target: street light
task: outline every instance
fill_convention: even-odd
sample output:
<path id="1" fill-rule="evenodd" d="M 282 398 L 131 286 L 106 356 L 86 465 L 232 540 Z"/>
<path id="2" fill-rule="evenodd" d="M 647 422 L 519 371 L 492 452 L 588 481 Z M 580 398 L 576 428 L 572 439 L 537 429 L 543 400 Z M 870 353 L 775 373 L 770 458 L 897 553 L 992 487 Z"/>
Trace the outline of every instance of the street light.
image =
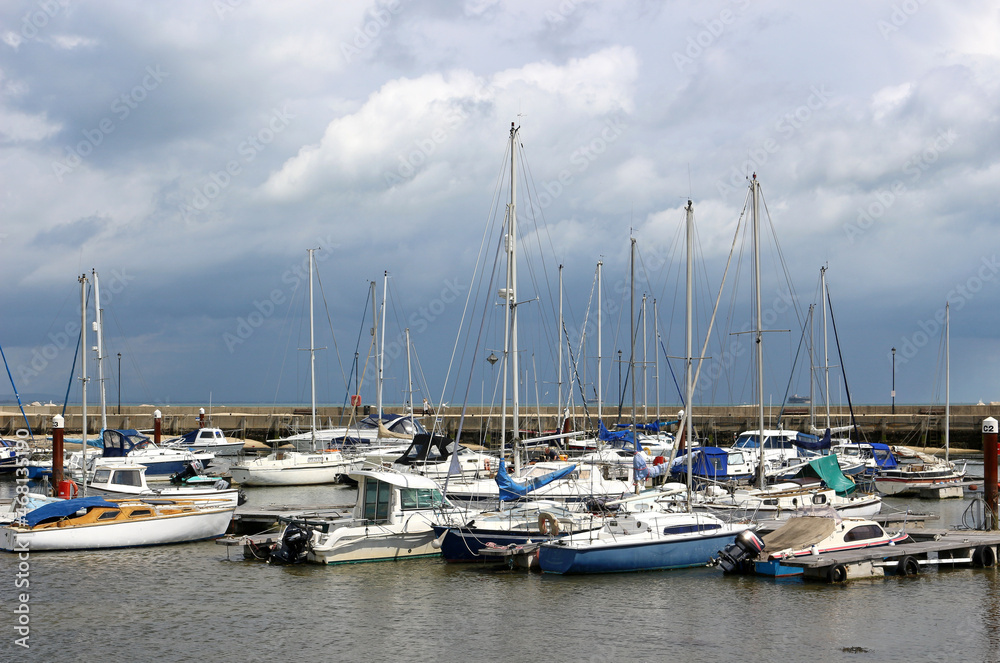
<path id="1" fill-rule="evenodd" d="M 891 350 L 892 358 L 892 381 L 891 400 L 892 398 L 891 412 L 894 416 L 895 412 L 895 398 L 896 394 L 895 387 L 895 360 L 896 348 L 892 346 Z"/>

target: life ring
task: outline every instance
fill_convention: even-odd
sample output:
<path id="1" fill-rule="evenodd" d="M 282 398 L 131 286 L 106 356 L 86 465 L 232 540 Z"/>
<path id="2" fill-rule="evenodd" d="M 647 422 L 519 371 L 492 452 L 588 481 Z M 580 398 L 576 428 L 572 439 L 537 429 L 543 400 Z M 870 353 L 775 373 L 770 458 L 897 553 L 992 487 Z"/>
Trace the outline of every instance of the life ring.
<path id="1" fill-rule="evenodd" d="M 486 473 L 489 474 L 491 470 L 491 466 L 490 461 L 489 459 L 484 459 L 484 468 Z"/>
<path id="2" fill-rule="evenodd" d="M 919 573 L 919 563 L 915 557 L 907 555 L 900 559 L 897 566 L 897 574 L 903 576 L 917 576 Z"/>
<path id="3" fill-rule="evenodd" d="M 547 536 L 558 536 L 560 531 L 559 523 L 556 517 L 552 513 L 543 511 L 538 514 L 538 529 L 541 534 Z"/>
<path id="4" fill-rule="evenodd" d="M 972 560 L 974 567 L 991 568 L 995 566 L 997 561 L 996 557 L 996 553 L 991 546 L 984 545 L 976 547 L 972 554 Z"/>
<path id="5" fill-rule="evenodd" d="M 847 573 L 846 566 L 842 564 L 838 564 L 831 567 L 828 572 L 828 580 L 832 583 L 844 582 L 847 578 Z"/>
<path id="6" fill-rule="evenodd" d="M 71 499 L 76 498 L 79 493 L 79 488 L 75 481 L 69 479 L 65 479 L 59 483 L 58 490 L 58 496 L 67 499 Z"/>

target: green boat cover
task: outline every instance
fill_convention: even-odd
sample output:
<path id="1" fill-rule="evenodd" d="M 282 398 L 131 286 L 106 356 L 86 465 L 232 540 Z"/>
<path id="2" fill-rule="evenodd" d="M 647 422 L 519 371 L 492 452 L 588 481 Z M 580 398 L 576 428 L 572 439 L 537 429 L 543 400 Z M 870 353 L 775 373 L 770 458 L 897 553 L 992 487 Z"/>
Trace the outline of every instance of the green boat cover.
<path id="1" fill-rule="evenodd" d="M 857 489 L 855 482 L 850 478 L 844 475 L 841 470 L 836 454 L 831 454 L 814 458 L 799 472 L 802 477 L 817 477 L 840 496 L 846 497 Z"/>

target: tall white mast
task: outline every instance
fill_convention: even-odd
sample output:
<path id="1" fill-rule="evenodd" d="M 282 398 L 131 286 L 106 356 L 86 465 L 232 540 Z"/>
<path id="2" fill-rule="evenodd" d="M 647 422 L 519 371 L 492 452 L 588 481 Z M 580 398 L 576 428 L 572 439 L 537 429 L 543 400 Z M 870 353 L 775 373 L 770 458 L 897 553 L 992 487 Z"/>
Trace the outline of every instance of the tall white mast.
<path id="1" fill-rule="evenodd" d="M 642 329 L 643 334 L 642 347 L 643 356 L 642 359 L 642 370 L 643 412 L 644 421 L 648 421 L 648 387 L 647 370 L 648 366 L 647 345 L 647 295 L 644 292 L 641 303 Z"/>
<path id="2" fill-rule="evenodd" d="M 821 295 L 823 299 L 822 306 L 822 310 L 824 354 L 824 370 L 826 398 L 825 397 L 826 425 L 827 429 L 831 427 L 830 399 L 829 362 L 827 325 L 827 295 L 825 275 L 827 267 L 823 266 L 821 269 Z"/>
<path id="3" fill-rule="evenodd" d="M 602 270 L 603 262 L 598 260 L 597 267 L 597 286 L 598 294 L 597 298 L 598 308 L 597 337 L 597 417 L 600 422 L 602 418 L 603 392 L 602 351 Z"/>
<path id="4" fill-rule="evenodd" d="M 307 249 L 309 261 L 309 303 L 310 337 L 309 347 L 310 357 L 311 395 L 311 450 L 316 451 L 316 406 L 315 353 L 314 330 L 314 297 L 313 293 L 314 267 L 314 249 Z"/>
<path id="5" fill-rule="evenodd" d="M 98 373 L 98 381 L 100 392 L 101 422 L 102 437 L 107 425 L 106 400 L 103 367 L 104 352 L 103 345 L 103 311 L 100 305 L 99 282 L 98 274 L 96 270 L 92 270 L 94 282 L 96 320 L 94 324 L 96 332 L 96 344 L 95 348 L 96 352 Z"/>
<path id="6" fill-rule="evenodd" d="M 635 453 L 639 453 L 636 424 L 637 415 L 635 367 L 635 308 L 634 293 L 635 259 L 636 241 L 634 236 L 631 240 L 630 277 L 630 343 L 629 370 L 631 393 L 631 402 L 632 416 L 629 428 L 632 433 L 632 437 Z M 636 492 L 638 493 L 640 489 L 639 483 L 636 482 Z"/>
<path id="7" fill-rule="evenodd" d="M 379 359 L 378 363 L 377 378 L 377 413 L 380 421 L 383 414 L 383 382 L 385 331 L 385 311 L 387 291 L 387 271 L 384 271 L 384 278 L 383 297 L 381 307 L 381 340 L 378 355 Z"/>
<path id="8" fill-rule="evenodd" d="M 658 325 L 658 311 L 655 297 L 653 300 L 654 322 L 654 385 L 656 405 L 655 418 L 658 423 L 660 420 L 660 380 L 658 356 L 659 356 L 659 341 L 660 337 Z"/>
<path id="9" fill-rule="evenodd" d="M 765 484 L 764 447 L 765 436 L 763 382 L 762 314 L 761 299 L 759 204 L 760 186 L 754 173 L 751 182 L 751 200 L 754 274 L 755 334 L 757 381 L 758 425 L 758 451 L 757 484 L 759 488 L 763 488 Z"/>
<path id="10" fill-rule="evenodd" d="M 82 433 L 81 461 L 82 471 L 82 491 L 81 496 L 85 497 L 87 493 L 87 476 L 86 457 L 88 434 L 87 389 L 87 357 L 88 353 L 86 287 L 88 280 L 84 273 L 78 279 L 81 285 L 81 347 L 83 351 L 81 355 L 81 399 Z"/>
<path id="11" fill-rule="evenodd" d="M 945 427 L 944 436 L 946 461 L 949 461 L 950 451 L 950 303 L 946 303 L 945 336 L 945 384 L 946 398 L 945 421 Z"/>
<path id="12" fill-rule="evenodd" d="M 557 404 L 558 402 L 557 415 L 557 421 L 560 425 L 560 434 L 562 430 L 563 421 L 562 416 L 563 409 L 562 396 L 563 370 L 563 266 L 561 263 L 558 268 L 559 282 L 559 312 L 558 331 L 557 335 L 558 341 L 558 351 L 557 355 L 558 367 Z M 539 428 L 539 434 L 541 434 L 541 428 Z"/>
<path id="13" fill-rule="evenodd" d="M 407 367 L 408 395 L 410 416 L 411 424 L 414 419 L 413 388 L 412 383 L 411 353 L 409 327 L 405 328 Z"/>
<path id="14" fill-rule="evenodd" d="M 686 330 L 685 383 L 685 443 L 687 463 L 687 510 L 692 512 L 692 498 L 691 494 L 692 484 L 693 414 L 693 349 L 692 345 L 693 335 L 693 230 L 694 217 L 693 210 L 693 203 L 689 199 L 686 211 Z"/>
<path id="15" fill-rule="evenodd" d="M 809 353 L 809 403 L 810 433 L 815 429 L 814 390 L 815 375 L 814 360 L 814 350 L 813 346 L 815 341 L 814 328 L 814 314 L 815 304 L 811 304 L 809 308 L 809 345 L 808 349 Z"/>

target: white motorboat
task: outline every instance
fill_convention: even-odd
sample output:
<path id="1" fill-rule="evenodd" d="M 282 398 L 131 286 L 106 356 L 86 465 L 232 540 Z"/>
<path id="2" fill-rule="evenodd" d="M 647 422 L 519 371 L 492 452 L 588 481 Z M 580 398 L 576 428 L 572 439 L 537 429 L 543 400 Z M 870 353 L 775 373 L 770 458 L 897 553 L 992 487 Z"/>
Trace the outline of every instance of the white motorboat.
<path id="1" fill-rule="evenodd" d="M 199 503 L 230 504 L 235 507 L 240 503 L 240 490 L 231 488 L 229 482 L 222 478 L 207 478 L 206 485 L 185 485 L 171 486 L 155 489 L 149 487 L 145 476 L 147 469 L 144 465 L 129 459 L 127 463 L 107 464 L 99 461 L 95 466 L 88 487 L 88 492 L 115 498 L 133 497 L 188 500 Z"/>
<path id="2" fill-rule="evenodd" d="M 841 517 L 834 512 L 822 515 L 798 516 L 790 519 L 784 524 L 748 545 L 742 545 L 738 542 L 719 554 L 720 564 L 725 572 L 729 573 L 750 571 L 760 575 L 775 577 L 786 577 L 803 575 L 802 567 L 783 563 L 790 558 L 893 545 L 907 541 L 908 535 L 903 532 L 888 533 L 876 522 L 865 518 Z M 845 578 L 831 578 L 838 581 Z"/>
<path id="3" fill-rule="evenodd" d="M 187 449 L 193 452 L 209 452 L 217 456 L 234 456 L 240 454 L 244 448 L 244 442 L 240 440 L 234 440 L 227 438 L 222 430 L 218 428 L 203 427 L 184 434 L 179 437 L 164 442 L 162 446 L 166 448 L 172 448 Z"/>
<path id="4" fill-rule="evenodd" d="M 271 561 L 288 563 L 304 561 L 327 564 L 396 560 L 404 558 L 438 556 L 441 550 L 434 545 L 436 538 L 433 526 L 440 523 L 467 522 L 474 514 L 451 505 L 434 482 L 427 477 L 388 469 L 377 468 L 353 472 L 351 477 L 359 483 L 357 500 L 351 517 L 319 522 L 311 518 L 304 522 L 293 521 L 288 524 L 270 557 Z"/>
<path id="5" fill-rule="evenodd" d="M 27 513 L 23 521 L 0 528 L 0 549 L 8 552 L 67 550 L 85 550 L 149 546 L 212 539 L 223 535 L 229 526 L 235 506 L 198 504 L 181 500 L 134 499 L 108 500 L 102 497 L 86 497 L 55 502 L 37 508 Z"/>
<path id="6" fill-rule="evenodd" d="M 196 461 L 207 467 L 214 458 L 214 454 L 203 452 L 196 453 L 185 449 L 170 449 L 158 446 L 147 436 L 134 429 L 122 430 L 106 429 L 103 433 L 103 451 L 101 455 L 92 457 L 89 449 L 87 456 L 87 472 L 92 473 L 94 463 L 99 461 L 108 464 L 121 464 L 126 465 L 136 462 L 146 465 L 148 476 L 168 476 L 180 472 L 191 463 Z M 66 469 L 72 473 L 80 472 L 82 465 L 82 453 L 78 451 L 71 454 L 66 464 Z"/>

